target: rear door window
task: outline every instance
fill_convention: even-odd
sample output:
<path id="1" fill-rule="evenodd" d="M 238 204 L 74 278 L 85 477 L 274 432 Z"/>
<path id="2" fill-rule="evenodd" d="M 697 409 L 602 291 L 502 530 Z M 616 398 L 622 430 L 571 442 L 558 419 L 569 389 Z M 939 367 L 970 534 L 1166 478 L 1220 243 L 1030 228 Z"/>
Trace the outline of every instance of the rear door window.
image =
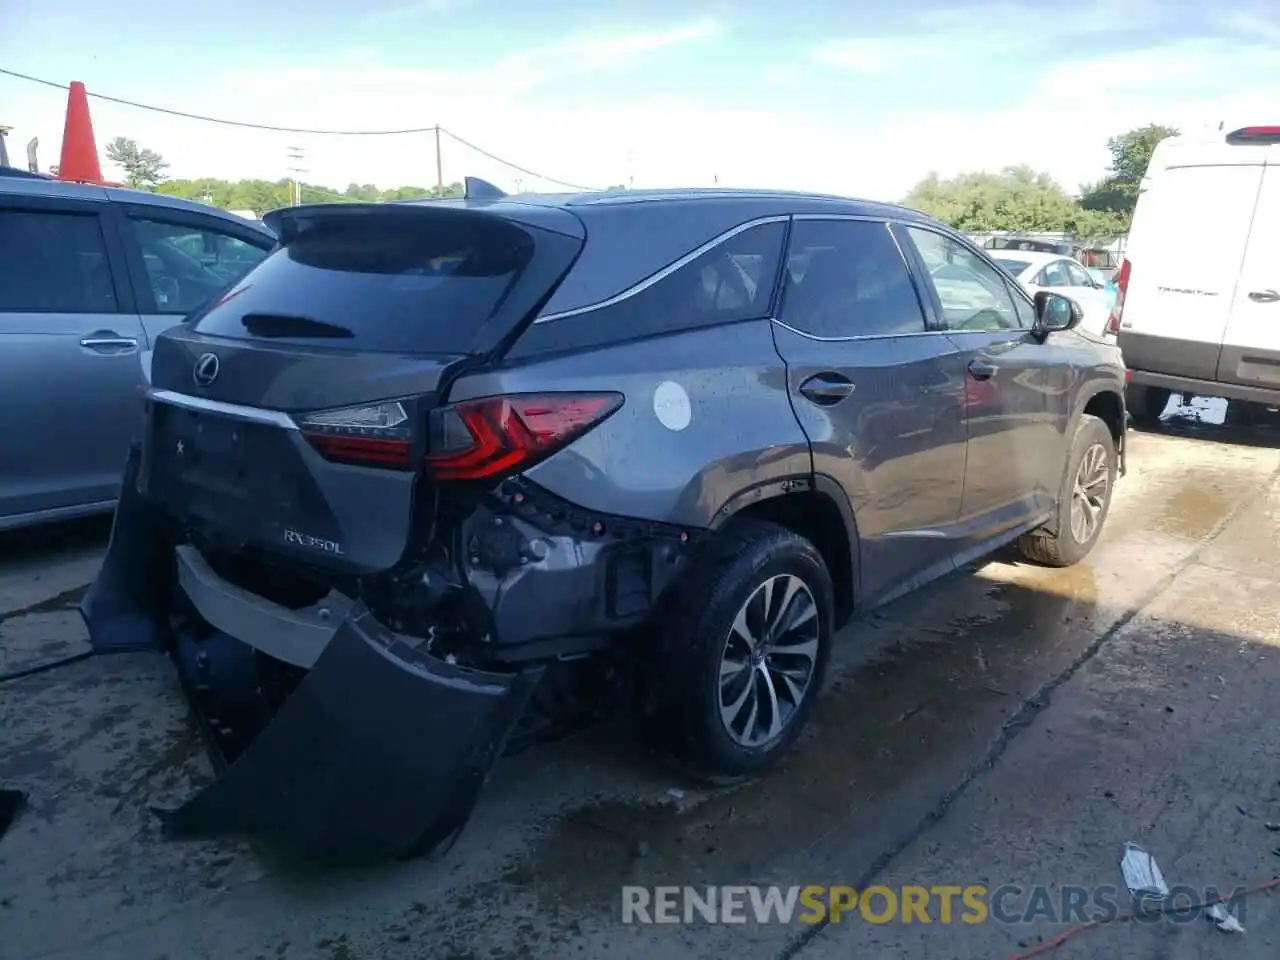
<path id="1" fill-rule="evenodd" d="M 795 222 L 792 232 L 779 319 L 788 326 L 813 336 L 832 339 L 884 336 L 926 332 L 923 311 L 904 260 L 886 222 L 839 220 L 803 220 Z"/>
<path id="2" fill-rule="evenodd" d="M 118 312 L 117 298 L 99 217 L 96 213 L 77 214 L 0 209 L 0 312 L 97 314 Z"/>
<path id="3" fill-rule="evenodd" d="M 196 330 L 209 335 L 343 346 L 375 352 L 467 352 L 478 330 L 499 307 L 534 255 L 534 239 L 517 225 L 493 218 L 424 216 L 340 217 L 316 222 L 269 255 L 234 288 L 193 321 Z"/>

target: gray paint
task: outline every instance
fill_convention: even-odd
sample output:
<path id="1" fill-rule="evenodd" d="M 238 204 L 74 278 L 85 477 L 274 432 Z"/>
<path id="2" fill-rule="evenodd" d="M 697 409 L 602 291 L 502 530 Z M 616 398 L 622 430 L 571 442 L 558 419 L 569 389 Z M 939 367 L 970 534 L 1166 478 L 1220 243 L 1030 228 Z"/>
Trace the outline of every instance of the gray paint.
<path id="1" fill-rule="evenodd" d="M 806 476 L 811 470 L 808 443 L 786 399 L 786 371 L 772 343 L 768 321 L 754 321 L 592 351 L 588 361 L 574 355 L 511 369 L 484 372 L 461 378 L 450 391 L 450 401 L 510 392 L 615 390 L 627 396 L 624 406 L 607 421 L 527 473 L 528 478 L 572 502 L 601 512 L 707 528 L 723 505 L 739 491 L 775 477 Z M 692 415 L 688 428 L 675 432 L 662 425 L 654 411 L 654 391 L 664 380 L 679 384 L 689 395 Z"/>
<path id="2" fill-rule="evenodd" d="M 221 341 L 222 375 L 208 395 L 224 402 L 288 412 L 408 396 L 414 417 L 435 405 L 501 394 L 610 391 L 624 395 L 624 405 L 603 422 L 523 475 L 576 510 L 659 523 L 667 529 L 716 529 L 726 515 L 753 495 L 777 496 L 799 485 L 833 498 L 842 511 L 865 606 L 900 594 L 1044 522 L 1056 503 L 1073 429 L 1086 399 L 1098 390 L 1122 391 L 1123 371 L 1116 348 L 1069 331 L 1043 337 L 1028 330 L 975 333 L 930 331 L 938 310 L 918 257 L 903 249 L 924 299 L 919 333 L 885 337 L 813 338 L 777 319 L 762 318 L 520 361 L 369 355 L 329 348 Z M 550 224 L 570 216 L 588 236 L 584 251 L 541 312 L 549 324 L 560 313 L 633 293 L 698 247 L 751 221 L 783 217 L 840 217 L 926 224 L 921 216 L 895 207 L 818 197 L 697 192 L 430 202 Z M 570 637 L 595 642 L 610 628 L 598 596 L 611 550 L 590 534 L 560 531 L 542 536 L 542 554 L 512 569 L 488 570 L 479 552 L 462 559 L 463 573 L 493 615 L 498 645 Z M 316 556 L 315 567 L 375 570 L 399 560 L 412 527 L 426 521 L 412 490 L 413 474 L 328 464 L 293 431 L 270 467 L 319 496 L 302 532 L 351 545 L 343 562 Z M 154 373 L 156 387 L 198 395 L 189 370 L 209 341 L 184 328 L 161 336 Z M 675 384 L 688 397 L 688 425 L 664 425 L 654 403 L 661 384 Z M 837 402 L 811 395 L 804 385 L 818 375 L 842 377 L 852 388 Z M 463 523 L 463 543 L 497 520 L 482 507 Z M 528 544 L 540 540 L 537 524 L 522 519 L 512 527 Z M 557 613 L 536 625 L 531 612 L 549 601 Z M 981 383 L 970 372 L 975 360 L 993 370 Z M 991 260 L 944 226 L 929 226 Z"/>
<path id="3" fill-rule="evenodd" d="M 143 366 L 156 335 L 182 318 L 139 313 L 141 298 L 127 264 L 134 235 L 121 220 L 120 208 L 126 204 L 150 208 L 158 215 L 177 214 L 212 231 L 231 224 L 237 234 L 258 233 L 269 247 L 275 238 L 265 227 L 213 208 L 181 199 L 121 188 L 107 188 L 35 178 L 0 176 L 0 214 L 14 207 L 96 213 L 105 239 L 117 301 L 115 313 L 19 313 L 0 311 L 0 405 L 8 425 L 0 434 L 0 529 L 110 510 L 116 498 L 129 444 L 141 422 L 140 390 L 147 384 Z"/>

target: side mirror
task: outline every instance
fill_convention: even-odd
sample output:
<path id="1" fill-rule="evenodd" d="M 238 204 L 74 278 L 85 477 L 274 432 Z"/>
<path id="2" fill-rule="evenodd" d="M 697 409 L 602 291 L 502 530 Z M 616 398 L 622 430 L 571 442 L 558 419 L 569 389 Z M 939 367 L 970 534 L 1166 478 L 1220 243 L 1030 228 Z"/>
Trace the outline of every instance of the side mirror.
<path id="1" fill-rule="evenodd" d="M 1034 294 L 1035 314 L 1034 333 L 1042 337 L 1054 332 L 1072 329 L 1083 319 L 1083 310 L 1075 301 L 1061 295 L 1042 290 Z"/>

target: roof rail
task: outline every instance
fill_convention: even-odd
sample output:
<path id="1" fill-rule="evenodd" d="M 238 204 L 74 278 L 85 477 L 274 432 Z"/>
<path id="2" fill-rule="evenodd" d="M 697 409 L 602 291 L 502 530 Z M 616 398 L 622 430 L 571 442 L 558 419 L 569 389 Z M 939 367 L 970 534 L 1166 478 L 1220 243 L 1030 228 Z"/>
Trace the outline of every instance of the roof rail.
<path id="1" fill-rule="evenodd" d="M 24 179 L 56 180 L 57 178 L 45 173 L 25 170 L 18 167 L 0 166 L 0 177 Z"/>
<path id="2" fill-rule="evenodd" d="M 485 200 L 499 200 L 507 197 L 506 193 L 491 183 L 480 178 L 467 176 L 464 180 L 464 199 L 470 200 L 474 199 Z"/>

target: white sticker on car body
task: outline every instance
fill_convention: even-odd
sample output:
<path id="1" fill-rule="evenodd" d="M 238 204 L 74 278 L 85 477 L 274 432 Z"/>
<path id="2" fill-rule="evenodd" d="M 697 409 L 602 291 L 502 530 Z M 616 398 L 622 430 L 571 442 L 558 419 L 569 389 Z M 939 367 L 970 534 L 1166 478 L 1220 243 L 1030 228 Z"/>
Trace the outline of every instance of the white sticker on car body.
<path id="1" fill-rule="evenodd" d="M 663 381 L 655 388 L 653 406 L 656 417 L 663 426 L 672 431 L 680 431 L 689 426 L 692 416 L 691 402 L 688 393 L 680 384 L 672 381 Z"/>

